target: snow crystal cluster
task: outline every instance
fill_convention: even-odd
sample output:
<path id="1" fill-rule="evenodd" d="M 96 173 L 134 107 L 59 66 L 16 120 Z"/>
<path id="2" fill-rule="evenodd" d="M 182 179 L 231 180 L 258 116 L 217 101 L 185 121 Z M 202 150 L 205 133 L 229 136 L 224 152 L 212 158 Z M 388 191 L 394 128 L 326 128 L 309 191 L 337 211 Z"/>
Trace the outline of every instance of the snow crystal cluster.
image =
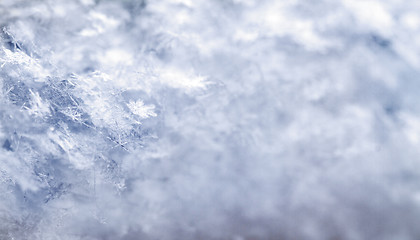
<path id="1" fill-rule="evenodd" d="M 223 239 L 240 240 L 263 239 L 308 240 L 420 240 L 420 2 L 395 0 L 51 0 L 0 0 L 0 240 L 122 240 Z"/>

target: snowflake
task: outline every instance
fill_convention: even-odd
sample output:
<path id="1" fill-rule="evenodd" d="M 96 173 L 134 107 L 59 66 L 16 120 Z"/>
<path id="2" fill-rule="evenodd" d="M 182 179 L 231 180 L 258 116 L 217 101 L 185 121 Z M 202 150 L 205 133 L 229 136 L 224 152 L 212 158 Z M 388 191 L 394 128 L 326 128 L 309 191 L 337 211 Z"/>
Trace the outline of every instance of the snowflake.
<path id="1" fill-rule="evenodd" d="M 143 119 L 145 119 L 151 117 L 155 117 L 158 115 L 154 112 L 155 106 L 153 105 L 144 105 L 143 101 L 139 100 L 137 101 L 130 101 L 127 105 L 131 112 L 136 115 Z"/>

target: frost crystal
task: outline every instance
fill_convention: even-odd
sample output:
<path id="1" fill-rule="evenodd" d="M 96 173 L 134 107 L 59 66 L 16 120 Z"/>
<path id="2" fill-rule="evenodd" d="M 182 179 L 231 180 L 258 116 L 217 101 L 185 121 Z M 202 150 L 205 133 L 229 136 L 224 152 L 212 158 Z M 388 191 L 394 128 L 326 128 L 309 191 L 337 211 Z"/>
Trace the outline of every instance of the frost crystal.
<path id="1" fill-rule="evenodd" d="M 143 119 L 151 117 L 155 117 L 157 116 L 155 112 L 154 113 L 155 106 L 153 105 L 144 105 L 143 101 L 139 100 L 140 101 L 130 101 L 127 105 L 131 111 L 133 113 Z"/>

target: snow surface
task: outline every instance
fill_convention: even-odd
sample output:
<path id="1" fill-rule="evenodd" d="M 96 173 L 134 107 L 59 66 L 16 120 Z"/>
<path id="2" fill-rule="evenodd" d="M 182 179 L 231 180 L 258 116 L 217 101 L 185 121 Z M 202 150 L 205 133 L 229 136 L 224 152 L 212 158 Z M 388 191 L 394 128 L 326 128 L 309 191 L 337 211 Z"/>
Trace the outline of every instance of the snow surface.
<path id="1" fill-rule="evenodd" d="M 108 0 L 0 0 L 0 240 L 7 240 L 183 239 L 373 240 L 420 240 L 420 1 L 393 0 Z"/>

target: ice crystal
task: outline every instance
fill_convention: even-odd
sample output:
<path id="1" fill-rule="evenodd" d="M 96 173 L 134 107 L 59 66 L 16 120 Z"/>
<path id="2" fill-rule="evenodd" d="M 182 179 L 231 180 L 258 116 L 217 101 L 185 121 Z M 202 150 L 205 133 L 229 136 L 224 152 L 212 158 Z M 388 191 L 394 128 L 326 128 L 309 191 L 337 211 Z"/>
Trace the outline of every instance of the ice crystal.
<path id="1" fill-rule="evenodd" d="M 141 100 L 133 102 L 134 101 L 130 101 L 127 105 L 132 112 L 133 113 L 143 119 L 151 117 L 155 117 L 157 116 L 155 112 L 154 113 L 155 106 L 153 105 L 144 105 L 144 104 Z"/>

